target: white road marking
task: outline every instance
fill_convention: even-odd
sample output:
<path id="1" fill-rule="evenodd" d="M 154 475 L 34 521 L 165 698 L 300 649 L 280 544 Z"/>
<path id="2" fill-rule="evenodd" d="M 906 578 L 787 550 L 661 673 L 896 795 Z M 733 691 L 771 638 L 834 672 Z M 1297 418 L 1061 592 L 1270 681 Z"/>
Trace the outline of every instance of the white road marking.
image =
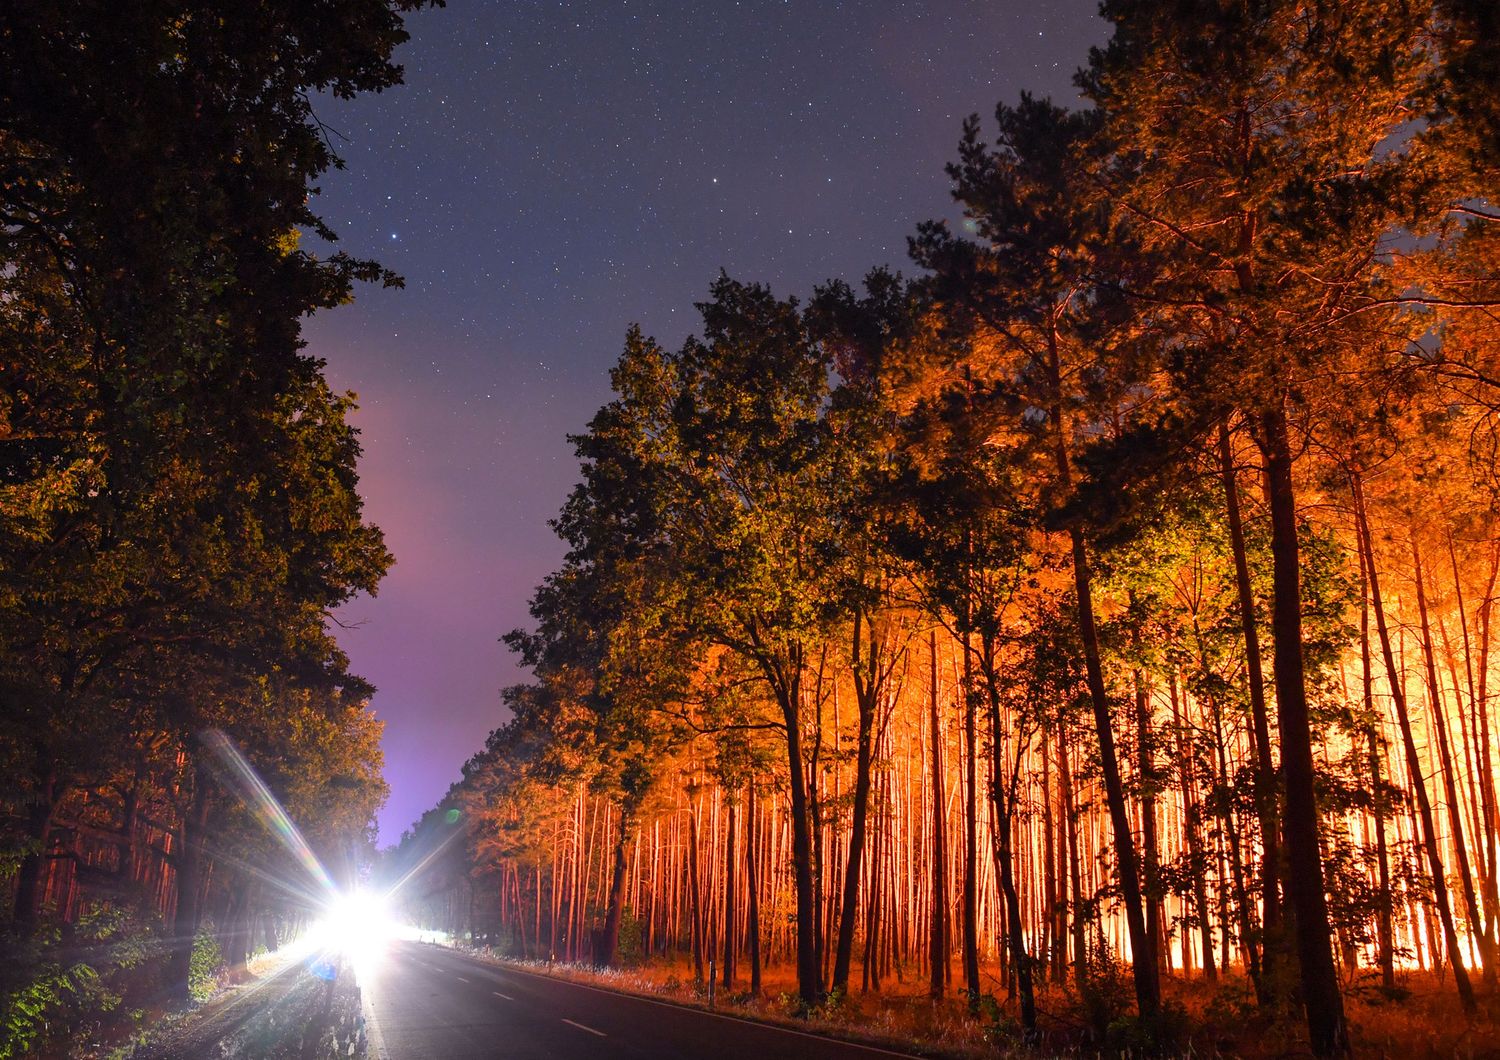
<path id="1" fill-rule="evenodd" d="M 468 983 L 472 981 L 463 976 L 456 976 L 456 978 L 463 982 Z"/>
<path id="2" fill-rule="evenodd" d="M 514 1000 L 514 998 L 509 995 L 496 991 L 495 991 L 493 995 L 506 1000 Z"/>
<path id="3" fill-rule="evenodd" d="M 517 974 L 526 975 L 565 987 L 569 986 L 652 1005 L 696 1014 L 701 1016 L 742 1023 L 764 1030 L 805 1038 L 824 1043 L 833 1042 L 850 1049 L 856 1049 L 872 1054 L 896 1057 L 902 1060 L 916 1060 L 914 1054 L 897 1052 L 883 1047 L 845 1039 L 805 1032 L 774 1024 L 672 1002 L 664 1001 L 618 990 L 614 990 L 534 972 L 523 968 L 511 966 L 504 970 Z"/>
<path id="4" fill-rule="evenodd" d="M 361 1005 L 367 1040 L 373 1060 L 388 1060 L 390 1055 L 386 1047 L 380 1025 L 375 1013 L 369 990 L 361 989 Z"/>
<path id="5" fill-rule="evenodd" d="M 608 1036 L 603 1032 L 576 1022 L 565 1018 L 561 1021 L 577 1028 L 600 1037 Z"/>

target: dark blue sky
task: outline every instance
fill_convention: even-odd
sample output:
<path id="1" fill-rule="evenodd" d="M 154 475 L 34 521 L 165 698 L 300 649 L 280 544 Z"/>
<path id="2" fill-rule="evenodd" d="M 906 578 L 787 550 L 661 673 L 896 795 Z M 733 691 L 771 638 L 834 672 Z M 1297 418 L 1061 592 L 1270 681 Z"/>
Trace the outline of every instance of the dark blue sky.
<path id="1" fill-rule="evenodd" d="M 693 307 L 719 269 L 795 294 L 833 276 L 855 280 L 877 263 L 905 267 L 905 239 L 919 220 L 950 213 L 943 163 L 953 157 L 962 117 L 1028 90 L 1073 102 L 1072 72 L 1106 33 L 1092 0 L 935 0 L 929 3 L 749 0 L 456 1 L 410 18 L 403 88 L 349 103 L 324 103 L 319 116 L 341 134 L 347 169 L 326 176 L 318 205 L 352 254 L 378 257 L 406 277 L 405 291 L 362 290 L 355 304 L 315 318 L 306 329 L 312 352 L 327 359 L 333 385 L 359 392 L 366 513 L 384 529 L 398 563 L 376 598 L 354 601 L 339 616 L 358 627 L 338 634 L 357 671 L 377 684 L 391 797 L 379 820 L 386 845 L 441 796 L 502 716 L 498 689 L 523 677 L 497 637 L 525 621 L 528 595 L 562 554 L 547 525 L 576 476 L 566 434 L 579 430 L 608 395 L 607 375 L 631 321 L 671 345 L 695 327 Z"/>

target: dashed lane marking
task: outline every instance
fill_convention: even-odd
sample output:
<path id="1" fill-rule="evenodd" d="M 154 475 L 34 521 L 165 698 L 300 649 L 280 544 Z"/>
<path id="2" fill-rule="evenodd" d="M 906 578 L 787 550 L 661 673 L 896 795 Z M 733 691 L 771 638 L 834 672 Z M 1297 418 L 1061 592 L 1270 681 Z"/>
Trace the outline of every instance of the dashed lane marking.
<path id="1" fill-rule="evenodd" d="M 561 1021 L 574 1027 L 600 1037 L 608 1036 L 603 1032 L 565 1018 Z"/>
<path id="2" fill-rule="evenodd" d="M 515 1000 L 512 996 L 496 991 L 495 990 L 494 996 L 507 1000 Z"/>

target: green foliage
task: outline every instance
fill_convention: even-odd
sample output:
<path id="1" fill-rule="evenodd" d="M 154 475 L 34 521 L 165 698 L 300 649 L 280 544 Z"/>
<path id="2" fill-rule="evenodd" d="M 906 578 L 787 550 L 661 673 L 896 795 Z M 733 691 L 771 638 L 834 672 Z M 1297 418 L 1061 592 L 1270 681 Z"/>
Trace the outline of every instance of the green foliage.
<path id="1" fill-rule="evenodd" d="M 51 924 L 26 937 L 9 936 L 3 940 L 8 958 L 0 973 L 0 1059 L 27 1054 L 57 1041 L 85 1042 L 98 1036 L 129 996 L 144 996 L 156 979 L 149 971 L 166 953 L 153 926 L 123 910 L 105 907 L 89 910 L 67 930 Z"/>
<path id="2" fill-rule="evenodd" d="M 192 1000 L 200 1002 L 208 1000 L 218 988 L 219 975 L 223 967 L 223 957 L 211 922 L 206 922 L 194 937 L 190 958 L 188 984 L 189 995 Z"/>
<path id="3" fill-rule="evenodd" d="M 616 952 L 616 962 L 621 967 L 629 968 L 641 966 L 645 959 L 645 922 L 629 908 L 622 910 L 619 928 L 619 935 Z"/>

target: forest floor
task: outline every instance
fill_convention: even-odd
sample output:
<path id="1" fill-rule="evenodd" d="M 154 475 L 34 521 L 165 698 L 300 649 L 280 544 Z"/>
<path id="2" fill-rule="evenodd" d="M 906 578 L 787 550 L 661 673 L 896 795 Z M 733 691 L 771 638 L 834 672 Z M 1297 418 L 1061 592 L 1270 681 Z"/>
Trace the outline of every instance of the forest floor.
<path id="1" fill-rule="evenodd" d="M 1015 1010 L 997 976 L 986 974 L 1000 1000 L 986 996 L 977 1015 L 971 1015 L 960 990 L 934 1003 L 921 981 L 888 982 L 879 993 L 858 991 L 804 1014 L 796 1000 L 794 977 L 776 968 L 765 973 L 759 998 L 749 995 L 743 975 L 737 990 L 716 989 L 712 1007 L 735 1015 L 932 1057 L 996 1058 L 1139 1056 L 1152 1051 L 1128 1014 L 1131 1007 L 1128 974 L 1106 975 L 1086 999 L 1067 987 L 1038 986 L 1039 1042 L 1023 1047 Z M 1478 1016 L 1464 1017 L 1449 979 L 1414 971 L 1401 976 L 1396 997 L 1386 995 L 1373 977 L 1356 977 L 1345 992 L 1354 1056 L 1406 1060 L 1500 1060 L 1500 997 L 1481 1000 Z M 1291 1058 L 1309 1056 L 1302 1019 L 1274 1018 L 1257 1008 L 1248 981 L 1239 976 L 1224 976 L 1216 983 L 1170 977 L 1164 981 L 1170 1056 L 1199 1057 Z M 711 1005 L 707 987 L 694 981 L 691 963 L 656 960 L 632 969 L 599 969 L 586 965 L 517 960 L 458 946 L 472 956 L 562 978 L 699 1007 Z"/>

